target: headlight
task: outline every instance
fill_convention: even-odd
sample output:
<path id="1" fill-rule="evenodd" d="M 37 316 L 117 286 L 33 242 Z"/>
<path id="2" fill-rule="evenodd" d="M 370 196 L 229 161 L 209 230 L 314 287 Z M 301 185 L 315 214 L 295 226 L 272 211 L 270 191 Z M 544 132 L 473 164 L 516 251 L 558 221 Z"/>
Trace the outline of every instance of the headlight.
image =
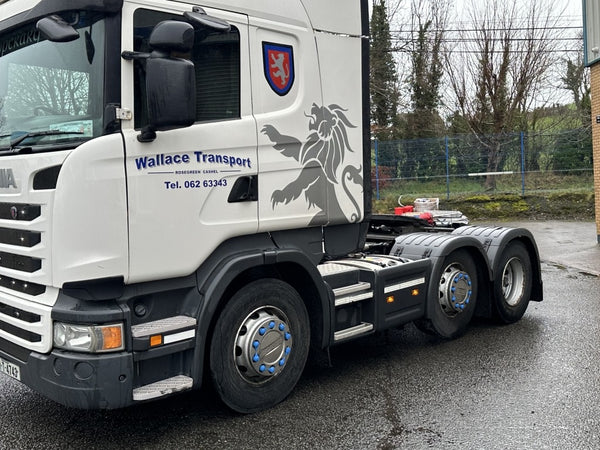
<path id="1" fill-rule="evenodd" d="M 123 323 L 103 325 L 78 325 L 54 322 L 54 346 L 62 349 L 81 352 L 99 353 L 104 352 L 124 350 L 123 331 Z"/>

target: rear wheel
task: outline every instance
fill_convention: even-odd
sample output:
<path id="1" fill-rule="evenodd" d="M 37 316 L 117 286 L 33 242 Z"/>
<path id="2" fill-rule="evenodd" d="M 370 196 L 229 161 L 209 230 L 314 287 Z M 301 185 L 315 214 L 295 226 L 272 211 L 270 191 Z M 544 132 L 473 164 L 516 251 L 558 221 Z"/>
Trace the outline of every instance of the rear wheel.
<path id="1" fill-rule="evenodd" d="M 504 323 L 513 323 L 521 319 L 525 312 L 530 299 L 532 286 L 532 278 L 531 261 L 526 248 L 523 243 L 516 241 L 509 244 L 503 252 L 500 258 L 498 266 L 499 270 L 495 277 L 494 284 L 494 292 L 495 314 L 498 320 Z"/>
<path id="2" fill-rule="evenodd" d="M 464 333 L 474 314 L 477 294 L 477 271 L 474 261 L 466 250 L 457 250 L 446 257 L 440 269 L 432 278 L 432 282 L 437 282 L 437 290 L 427 301 L 428 317 L 415 322 L 418 328 L 427 333 L 437 335 L 444 338 L 454 338 Z"/>
<path id="3" fill-rule="evenodd" d="M 234 410 L 243 413 L 257 412 L 273 406 L 285 399 L 293 389 L 301 375 L 307 358 L 310 338 L 310 329 L 307 311 L 299 294 L 289 285 L 277 279 L 266 279 L 253 282 L 243 288 L 234 295 L 225 307 L 216 324 L 210 350 L 210 365 L 213 382 L 218 393 L 225 404 Z"/>

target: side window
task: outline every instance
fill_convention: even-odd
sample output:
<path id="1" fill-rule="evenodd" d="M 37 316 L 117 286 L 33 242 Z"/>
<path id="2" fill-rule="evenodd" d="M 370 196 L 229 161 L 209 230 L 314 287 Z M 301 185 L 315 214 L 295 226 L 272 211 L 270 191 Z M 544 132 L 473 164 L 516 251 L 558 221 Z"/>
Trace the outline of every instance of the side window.
<path id="1" fill-rule="evenodd" d="M 239 31 L 233 26 L 228 34 L 215 34 L 205 37 L 197 31 L 192 55 L 185 55 L 192 60 L 195 66 L 196 80 L 196 121 L 210 121 L 240 118 L 240 46 Z M 134 51 L 149 52 L 148 40 L 153 27 L 160 22 L 166 20 L 184 20 L 182 16 L 142 9 L 138 9 L 134 15 Z M 141 128 L 147 124 L 148 120 L 146 115 L 147 109 L 145 103 L 145 71 L 143 62 L 134 61 L 134 88 L 135 128 Z"/>

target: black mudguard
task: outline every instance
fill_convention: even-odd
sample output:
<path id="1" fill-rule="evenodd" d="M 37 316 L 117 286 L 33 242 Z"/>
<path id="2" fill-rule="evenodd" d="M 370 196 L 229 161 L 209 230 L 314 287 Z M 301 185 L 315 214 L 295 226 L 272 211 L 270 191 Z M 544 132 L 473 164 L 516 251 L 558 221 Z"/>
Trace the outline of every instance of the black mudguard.
<path id="1" fill-rule="evenodd" d="M 529 230 L 522 228 L 496 227 L 487 227 L 467 226 L 456 229 L 452 234 L 455 235 L 473 238 L 479 241 L 485 251 L 492 274 L 491 280 L 495 279 L 496 275 L 499 271 L 498 263 L 504 249 L 512 242 L 517 240 L 523 243 L 527 248 L 531 261 L 533 280 L 531 298 L 532 301 L 543 301 L 543 284 L 541 274 L 541 263 L 537 246 L 532 234 Z"/>
<path id="2" fill-rule="evenodd" d="M 395 243 L 389 255 L 415 260 L 427 259 L 431 260 L 431 274 L 440 273 L 445 258 L 455 250 L 464 249 L 468 251 L 477 266 L 484 269 L 478 271 L 479 297 L 475 314 L 479 316 L 491 316 L 491 285 L 492 275 L 485 249 L 480 240 L 472 237 L 449 233 L 413 233 L 396 238 Z M 428 297 L 437 296 L 438 282 L 430 278 L 428 290 Z M 427 310 L 425 316 L 429 317 Z"/>

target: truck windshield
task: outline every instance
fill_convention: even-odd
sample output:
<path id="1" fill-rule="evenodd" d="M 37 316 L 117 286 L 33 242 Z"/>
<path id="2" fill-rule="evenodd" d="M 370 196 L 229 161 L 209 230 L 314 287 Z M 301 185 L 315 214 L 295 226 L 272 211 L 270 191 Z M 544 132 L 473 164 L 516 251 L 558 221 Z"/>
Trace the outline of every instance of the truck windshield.
<path id="1" fill-rule="evenodd" d="M 56 149 L 74 148 L 82 142 L 102 134 L 104 59 L 105 26 L 101 15 L 93 15 L 88 12 L 76 12 L 63 15 L 63 19 L 74 26 L 80 37 L 70 42 L 52 42 L 44 38 L 36 28 L 34 23 L 0 35 L 0 154 L 25 148 L 46 151 Z"/>

